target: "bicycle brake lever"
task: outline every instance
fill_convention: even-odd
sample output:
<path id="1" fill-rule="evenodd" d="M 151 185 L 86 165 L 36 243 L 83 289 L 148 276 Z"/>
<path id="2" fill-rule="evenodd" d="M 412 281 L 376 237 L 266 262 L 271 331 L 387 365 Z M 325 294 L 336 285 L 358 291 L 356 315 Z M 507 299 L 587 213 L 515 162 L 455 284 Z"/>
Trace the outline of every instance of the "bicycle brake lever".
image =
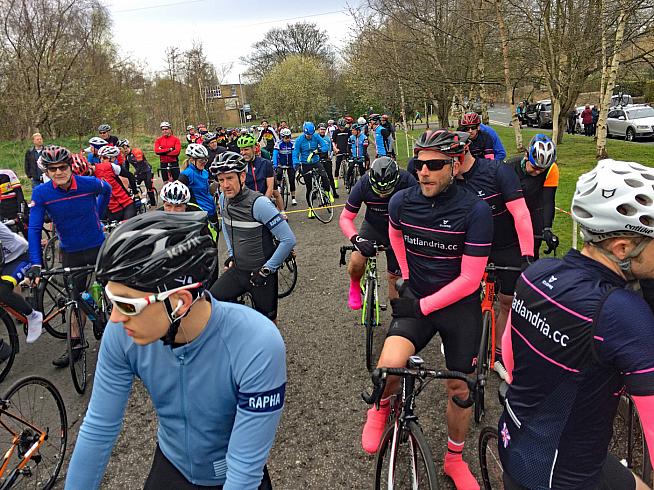
<path id="1" fill-rule="evenodd" d="M 455 404 L 461 408 L 465 409 L 469 408 L 474 404 L 474 400 L 472 396 L 470 394 L 466 400 L 462 400 L 457 396 L 453 396 L 452 399 Z"/>
<path id="2" fill-rule="evenodd" d="M 346 255 L 346 251 L 345 247 L 341 247 L 340 252 L 341 255 L 340 256 L 339 266 L 341 266 L 346 265 L 345 256 Z"/>

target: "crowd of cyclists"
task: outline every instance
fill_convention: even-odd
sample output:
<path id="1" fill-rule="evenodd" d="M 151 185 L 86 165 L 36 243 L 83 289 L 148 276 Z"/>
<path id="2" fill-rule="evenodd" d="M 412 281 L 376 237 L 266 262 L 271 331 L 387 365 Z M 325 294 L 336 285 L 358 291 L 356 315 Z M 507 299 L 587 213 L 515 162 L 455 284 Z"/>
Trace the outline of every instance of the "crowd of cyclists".
<path id="1" fill-rule="evenodd" d="M 91 399 L 68 470 L 66 489 L 98 488 L 120 429 L 133 378 L 137 375 L 149 392 L 159 419 L 157 447 L 145 488 L 273 488 L 265 466 L 284 404 L 286 365 L 284 342 L 276 326 L 278 311 L 278 269 L 299 244 L 290 226 L 279 191 L 282 174 L 288 171 L 292 206 L 297 206 L 296 174 L 303 175 L 308 206 L 314 171 L 332 203 L 338 198 L 339 180 L 348 181 L 357 165 L 361 177 L 350 190 L 339 220 L 340 230 L 356 249 L 349 262 L 348 308 L 362 309 L 361 280 L 367 259 L 385 246 L 392 317 L 377 366 L 403 367 L 439 333 L 447 369 L 474 375 L 481 334 L 480 284 L 488 263 L 514 269 L 498 273 L 500 297 L 494 370 L 509 386 L 498 430 L 505 488 L 648 488 L 607 451 L 620 392 L 627 390 L 637 405 L 650 454 L 654 454 L 654 313 L 633 286 L 634 281 L 654 279 L 654 170 L 635 162 L 604 160 L 578 179 L 571 210 L 583 233 L 583 250 L 571 250 L 561 259 L 539 258 L 542 244 L 549 255 L 560 243 L 553 229 L 559 170 L 555 143 L 543 133 L 534 136 L 524 154 L 508 158 L 498 134 L 474 113 L 465 113 L 456 129 L 426 130 L 417 140 L 405 171 L 395 160 L 395 129 L 386 115 L 347 116 L 324 123 L 305 122 L 296 138 L 284 121 L 274 128 L 264 120 L 258 130 L 188 126 L 184 146 L 165 120 L 153 149 L 160 160 L 161 192 L 156 192 L 154 171 L 142 150 L 111 134 L 111 126 L 102 123 L 85 152 L 77 154 L 59 146 L 42 147 L 30 162 L 30 179 L 41 182 L 32 189 L 26 239 L 0 224 L 4 263 L 0 281 L 0 301 L 28 316 L 27 343 L 39 339 L 42 317 L 15 290 L 22 280 L 37 284 L 43 270 L 42 229 L 47 218 L 57 232 L 63 267 L 92 265 L 113 307 L 100 347 Z M 443 469 L 459 490 L 480 488 L 464 457 L 471 412 L 451 400 L 468 398 L 468 384 L 449 379 L 445 420 L 448 435 Z M 363 451 L 376 453 L 400 380 L 390 377 L 379 405 L 368 409 L 361 437 Z M 17 176 L 10 171 L 1 171 L 2 217 L 28 213 Z M 222 265 L 217 258 L 220 230 L 228 253 Z M 135 201 L 144 198 L 153 209 L 140 215 Z M 252 297 L 253 309 L 235 303 L 246 292 Z M 63 368 L 70 362 L 68 351 L 52 363 Z M 107 237 L 104 222 L 123 222 Z M 365 215 L 358 228 L 354 220 L 365 203 Z M 79 276 L 79 290 L 87 288 L 90 277 Z M 0 361 L 6 360 L 6 345 L 0 345 Z"/>

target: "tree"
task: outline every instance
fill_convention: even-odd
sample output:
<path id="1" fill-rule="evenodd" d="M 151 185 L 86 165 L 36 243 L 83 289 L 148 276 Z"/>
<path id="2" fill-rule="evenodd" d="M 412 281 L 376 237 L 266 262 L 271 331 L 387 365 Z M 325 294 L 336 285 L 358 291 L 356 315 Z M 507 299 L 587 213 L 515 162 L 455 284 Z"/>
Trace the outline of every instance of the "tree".
<path id="1" fill-rule="evenodd" d="M 256 98 L 261 112 L 272 118 L 287 120 L 292 125 L 299 125 L 306 120 L 316 120 L 327 111 L 329 99 L 324 81 L 327 77 L 327 69 L 313 58 L 302 55 L 295 54 L 288 56 L 268 72 L 258 85 L 256 89 Z"/>
<path id="2" fill-rule="evenodd" d="M 328 37 L 325 31 L 319 29 L 315 23 L 299 22 L 294 24 L 289 24 L 283 28 L 273 28 L 266 33 L 263 39 L 255 43 L 252 47 L 253 52 L 250 56 L 241 58 L 243 62 L 248 66 L 247 77 L 254 82 L 260 81 L 270 70 L 289 56 L 295 54 L 313 58 L 320 62 L 331 62 L 333 58 L 333 53 L 327 42 Z"/>

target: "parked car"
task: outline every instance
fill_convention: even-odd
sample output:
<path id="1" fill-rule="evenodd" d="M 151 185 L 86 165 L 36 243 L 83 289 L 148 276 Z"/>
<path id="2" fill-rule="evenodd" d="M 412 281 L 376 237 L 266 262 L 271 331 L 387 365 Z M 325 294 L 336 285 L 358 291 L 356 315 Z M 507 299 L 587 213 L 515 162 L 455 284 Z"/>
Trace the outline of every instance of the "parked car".
<path id="1" fill-rule="evenodd" d="M 528 126 L 543 128 L 548 126 L 552 126 L 552 104 L 550 99 L 538 101 L 534 104 L 528 106 L 525 115 L 525 124 Z"/>
<path id="2" fill-rule="evenodd" d="M 627 94 L 623 94 L 619 95 L 613 95 L 611 98 L 610 109 L 617 108 L 623 106 L 633 105 L 633 99 L 631 95 Z"/>
<path id="3" fill-rule="evenodd" d="M 648 105 L 644 104 L 639 104 L 615 108 L 609 111 L 607 121 L 607 136 L 613 136 L 624 137 L 626 141 L 632 141 L 638 138 L 649 138 L 654 136 L 654 109 Z"/>

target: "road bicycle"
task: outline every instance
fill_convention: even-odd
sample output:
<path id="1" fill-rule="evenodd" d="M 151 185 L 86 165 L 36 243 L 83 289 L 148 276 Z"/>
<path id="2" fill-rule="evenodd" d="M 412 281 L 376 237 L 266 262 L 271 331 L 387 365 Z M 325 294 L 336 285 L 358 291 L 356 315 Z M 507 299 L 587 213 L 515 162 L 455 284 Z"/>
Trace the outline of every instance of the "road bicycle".
<path id="1" fill-rule="evenodd" d="M 134 198 L 135 206 L 137 210 L 137 214 L 145 213 L 152 208 L 156 208 L 158 204 L 158 200 L 159 196 L 156 187 L 152 186 L 152 190 L 154 198 L 154 205 L 151 204 L 150 201 L 147 188 L 144 180 L 140 180 L 137 185 L 137 189 L 138 193 Z"/>
<path id="2" fill-rule="evenodd" d="M 12 368 L 16 356 L 20 350 L 20 344 L 16 327 L 12 317 L 22 323 L 25 332 L 27 328 L 27 320 L 26 316 L 0 301 L 0 346 L 3 342 L 11 348 L 11 354 L 0 366 L 0 383 L 4 380 Z"/>
<path id="3" fill-rule="evenodd" d="M 290 190 L 290 186 L 289 171 L 290 167 L 288 166 L 281 165 L 277 168 L 281 169 L 281 178 L 278 182 L 278 186 L 281 197 L 284 205 L 284 209 L 287 209 L 288 205 L 289 198 L 291 194 Z"/>
<path id="4" fill-rule="evenodd" d="M 507 271 L 520 272 L 521 268 L 517 267 L 501 266 L 497 266 L 492 263 L 488 263 L 482 279 L 482 299 L 481 303 L 482 317 L 482 331 L 476 366 L 476 375 L 478 386 L 475 395 L 474 420 L 478 425 L 484 416 L 485 408 L 485 388 L 488 376 L 488 372 L 494 367 L 496 346 L 496 317 L 495 312 L 498 299 L 496 284 L 497 280 L 496 272 L 501 271 Z"/>
<path id="5" fill-rule="evenodd" d="M 66 409 L 62 398 L 56 387 L 48 380 L 34 375 L 19 380 L 11 386 L 0 400 L 0 426 L 5 430 L 0 430 L 0 448 L 4 449 L 0 471 L 0 490 L 15 488 L 31 488 L 49 490 L 54 486 L 66 455 L 68 429 Z"/>
<path id="6" fill-rule="evenodd" d="M 401 376 L 401 392 L 392 397 L 390 402 L 391 410 L 387 427 L 382 437 L 376 456 L 375 481 L 374 488 L 378 490 L 383 489 L 410 488 L 414 490 L 423 489 L 435 490 L 439 488 L 437 473 L 431 451 L 420 426 L 415 411 L 416 398 L 433 379 L 451 379 L 463 381 L 468 385 L 470 393 L 466 401 L 453 396 L 454 403 L 463 408 L 469 408 L 474 402 L 475 381 L 468 379 L 464 373 L 453 371 L 434 371 L 425 368 L 423 359 L 418 356 L 410 356 L 406 368 L 376 368 L 371 375 L 374 388 L 372 394 L 362 393 L 365 403 L 379 405 L 388 376 Z"/>
<path id="7" fill-rule="evenodd" d="M 365 272 L 361 279 L 361 286 L 363 293 L 363 299 L 361 319 L 361 325 L 365 328 L 366 341 L 366 367 L 369 372 L 374 368 L 373 359 L 374 337 L 374 331 L 381 325 L 380 318 L 380 310 L 386 310 L 386 305 L 379 302 L 379 280 L 377 266 L 377 254 L 386 251 L 386 247 L 375 244 L 376 255 L 372 257 L 368 257 L 366 261 Z M 345 257 L 347 251 L 357 251 L 356 247 L 352 246 L 342 246 L 340 250 L 341 255 L 339 262 L 341 266 L 346 264 Z"/>
<path id="8" fill-rule="evenodd" d="M 89 347 L 84 330 L 87 318 L 91 321 L 95 338 L 99 340 L 103 333 L 111 312 L 111 305 L 103 288 L 99 293 L 97 302 L 87 291 L 79 291 L 75 281 L 81 275 L 90 274 L 95 268 L 94 264 L 88 266 L 60 268 L 41 272 L 42 279 L 37 289 L 37 308 L 44 313 L 43 326 L 54 337 L 67 339 L 68 354 L 70 360 L 69 365 L 74 386 L 78 393 L 84 394 L 87 384 L 87 371 L 86 352 Z M 51 279 L 59 275 L 63 277 L 63 286 Z"/>
<path id="9" fill-rule="evenodd" d="M 309 202 L 309 206 L 317 219 L 323 223 L 329 223 L 333 218 L 334 212 L 329 195 L 322 187 L 322 178 L 316 167 L 312 166 L 308 172 L 312 185 Z"/>
<path id="10" fill-rule="evenodd" d="M 347 167 L 343 176 L 345 184 L 346 189 L 349 194 L 356 183 L 362 176 L 360 168 L 363 164 L 363 158 L 353 158 L 349 157 L 347 161 Z M 348 169 L 352 167 L 352 172 L 348 176 Z"/>

